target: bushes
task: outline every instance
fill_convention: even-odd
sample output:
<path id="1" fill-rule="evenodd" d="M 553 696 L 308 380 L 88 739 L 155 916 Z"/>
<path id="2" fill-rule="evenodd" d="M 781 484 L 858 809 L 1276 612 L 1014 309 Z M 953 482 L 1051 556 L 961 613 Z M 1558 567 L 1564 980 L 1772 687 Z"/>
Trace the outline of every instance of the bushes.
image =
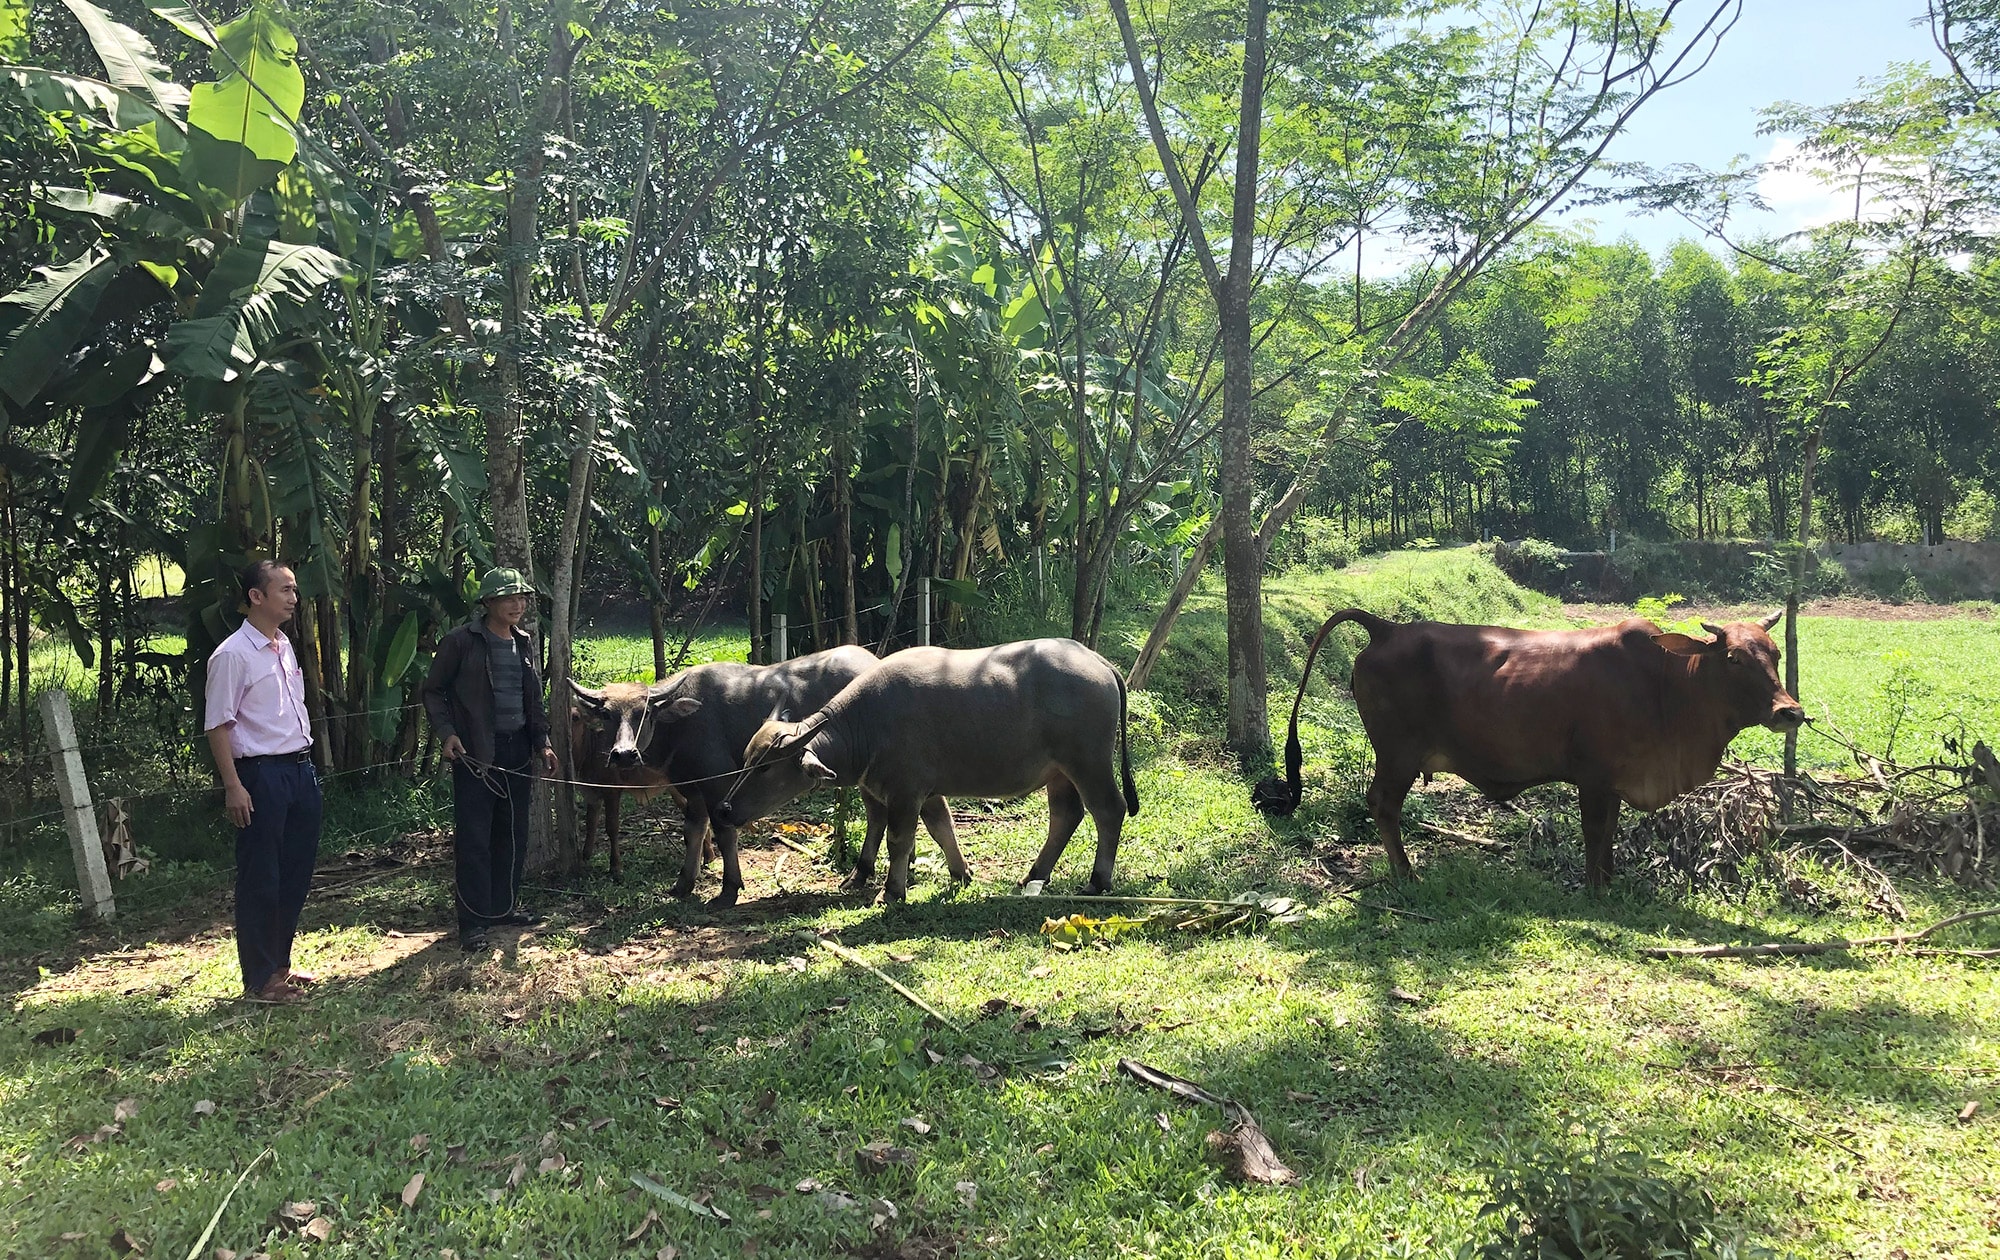
<path id="1" fill-rule="evenodd" d="M 1283 573 L 1295 566 L 1318 570 L 1338 570 L 1353 562 L 1359 554 L 1359 548 L 1332 518 L 1301 512 L 1292 519 L 1274 541 L 1267 559 L 1267 568 L 1273 573 Z"/>

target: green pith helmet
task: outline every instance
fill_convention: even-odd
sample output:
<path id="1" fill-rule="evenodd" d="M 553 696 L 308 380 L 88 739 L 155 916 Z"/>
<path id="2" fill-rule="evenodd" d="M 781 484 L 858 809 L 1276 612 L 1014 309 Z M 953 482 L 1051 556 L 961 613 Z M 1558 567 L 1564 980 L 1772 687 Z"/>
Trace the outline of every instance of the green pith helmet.
<path id="1" fill-rule="evenodd" d="M 483 575 L 476 600 L 480 605 L 497 598 L 512 595 L 533 595 L 537 593 L 517 568 L 493 568 Z"/>

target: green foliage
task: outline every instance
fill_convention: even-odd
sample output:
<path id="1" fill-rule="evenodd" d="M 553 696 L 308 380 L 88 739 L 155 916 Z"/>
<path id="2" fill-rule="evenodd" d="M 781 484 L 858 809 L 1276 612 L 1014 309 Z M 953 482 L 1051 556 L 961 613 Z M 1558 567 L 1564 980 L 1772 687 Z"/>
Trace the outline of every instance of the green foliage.
<path id="1" fill-rule="evenodd" d="M 1355 541 L 1342 530 L 1337 520 L 1310 512 L 1300 512 L 1291 519 L 1270 548 L 1267 560 L 1273 571 L 1282 572 L 1297 567 L 1315 570 L 1332 570 L 1344 568 L 1358 557 L 1359 549 Z"/>
<path id="2" fill-rule="evenodd" d="M 1587 1151 L 1564 1151 L 1536 1138 L 1507 1145 L 1481 1164 L 1491 1183 L 1492 1200 L 1481 1209 L 1481 1217 L 1494 1217 L 1501 1237 L 1476 1249 L 1462 1248 L 1460 1256 L 1489 1260 L 1742 1260 L 1777 1254 L 1722 1223 L 1710 1192 L 1674 1177 L 1643 1152 L 1615 1147 L 1603 1136 Z"/>
<path id="3" fill-rule="evenodd" d="M 217 27 L 210 61 L 216 80 L 195 85 L 187 109 L 189 128 L 189 177 L 216 195 L 223 206 L 233 206 L 273 181 L 298 153 L 296 123 L 305 99 L 305 78 L 296 63 L 297 41 L 269 0 L 254 0 L 242 15 Z"/>

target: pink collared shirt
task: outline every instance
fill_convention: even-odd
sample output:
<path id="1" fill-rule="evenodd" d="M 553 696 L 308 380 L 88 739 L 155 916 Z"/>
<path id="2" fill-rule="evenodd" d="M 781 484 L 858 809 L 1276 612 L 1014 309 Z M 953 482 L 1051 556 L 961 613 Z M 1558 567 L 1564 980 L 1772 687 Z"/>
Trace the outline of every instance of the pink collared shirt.
<path id="1" fill-rule="evenodd" d="M 301 669 L 289 640 L 281 631 L 275 640 L 267 640 L 247 618 L 238 630 L 217 647 L 208 660 L 205 717 L 206 729 L 229 726 L 232 755 L 236 758 L 298 752 L 312 744 Z"/>

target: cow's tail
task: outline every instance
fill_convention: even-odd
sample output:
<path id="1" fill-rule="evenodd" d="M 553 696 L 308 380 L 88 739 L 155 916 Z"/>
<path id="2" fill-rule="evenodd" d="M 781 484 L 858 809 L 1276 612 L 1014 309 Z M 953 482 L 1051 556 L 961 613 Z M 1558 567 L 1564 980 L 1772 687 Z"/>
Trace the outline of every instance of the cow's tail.
<path id="1" fill-rule="evenodd" d="M 1123 790 L 1128 813 L 1135 816 L 1140 813 L 1140 803 L 1135 786 L 1130 763 L 1129 746 L 1128 698 L 1126 686 L 1122 672 L 1113 667 L 1112 672 L 1118 683 L 1120 694 L 1120 752 Z"/>
<path id="2" fill-rule="evenodd" d="M 1320 627 L 1311 641 L 1307 659 L 1291 711 L 1285 751 L 1285 779 L 1281 782 L 1274 778 L 1266 778 L 1253 787 L 1252 796 L 1254 806 L 1267 814 L 1290 815 L 1302 801 L 1302 750 L 1298 735 L 1299 717 L 1304 691 L 1310 679 L 1318 651 L 1324 640 L 1334 627 L 1344 622 L 1355 622 L 1369 632 L 1371 644 L 1384 636 L 1395 624 L 1359 608 L 1348 608 L 1335 613 Z"/>

